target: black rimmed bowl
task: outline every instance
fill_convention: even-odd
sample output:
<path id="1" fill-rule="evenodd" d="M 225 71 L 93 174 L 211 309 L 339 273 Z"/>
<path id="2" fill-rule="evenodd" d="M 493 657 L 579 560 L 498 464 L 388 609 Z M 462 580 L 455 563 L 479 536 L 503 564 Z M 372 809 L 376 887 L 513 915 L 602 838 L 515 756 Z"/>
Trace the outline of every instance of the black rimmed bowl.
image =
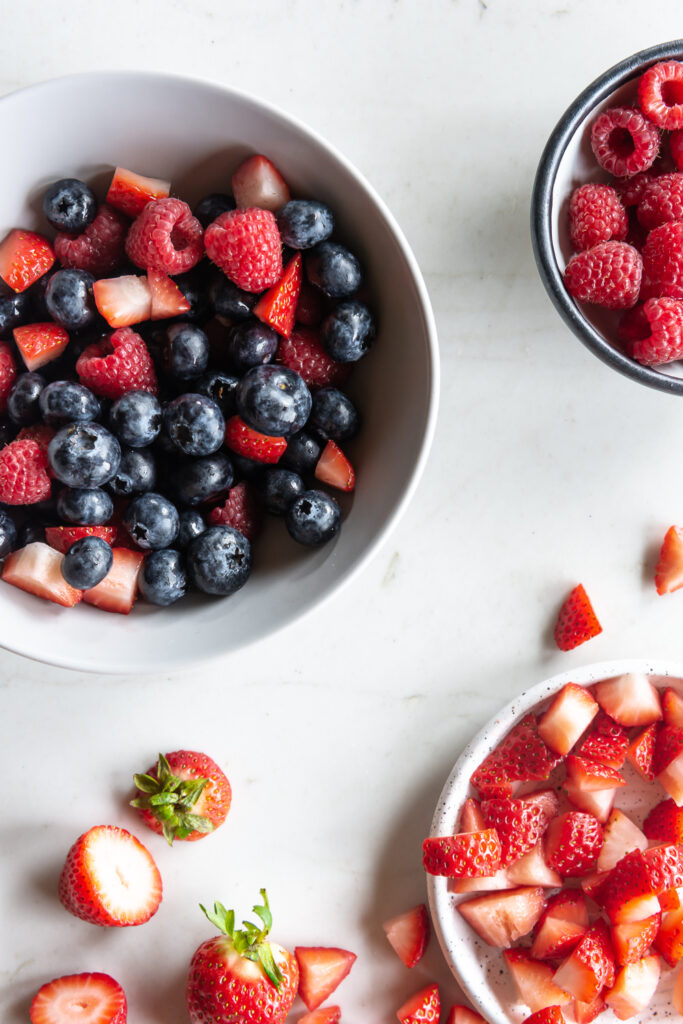
<path id="1" fill-rule="evenodd" d="M 667 364 L 660 369 L 640 365 L 621 350 L 616 339 L 619 314 L 598 307 L 577 303 L 566 290 L 563 281 L 563 271 L 573 252 L 568 232 L 568 208 L 570 196 L 574 188 L 589 181 L 607 181 L 609 176 L 597 165 L 590 146 L 590 129 L 595 118 L 607 107 L 634 104 L 638 79 L 648 67 L 665 60 L 683 60 L 683 38 L 660 44 L 632 55 L 611 68 L 589 85 L 574 101 L 559 120 L 544 149 L 534 183 L 531 207 L 531 234 L 534 253 L 540 276 L 555 307 L 571 330 L 602 361 L 632 379 L 653 388 L 673 394 L 683 395 L 683 361 Z"/>

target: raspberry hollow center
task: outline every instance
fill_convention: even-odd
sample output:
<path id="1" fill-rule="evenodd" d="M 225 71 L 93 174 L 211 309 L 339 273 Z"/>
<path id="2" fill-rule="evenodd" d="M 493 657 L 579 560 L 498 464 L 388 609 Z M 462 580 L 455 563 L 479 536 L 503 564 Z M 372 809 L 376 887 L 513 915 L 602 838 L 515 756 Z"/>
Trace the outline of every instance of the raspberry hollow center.
<path id="1" fill-rule="evenodd" d="M 662 100 L 669 108 L 683 104 L 683 82 L 678 80 L 667 80 L 662 84 L 661 93 Z"/>
<path id="2" fill-rule="evenodd" d="M 635 145 L 634 140 L 630 132 L 626 129 L 622 127 L 616 127 L 610 132 L 609 139 L 609 145 L 613 152 L 620 158 L 625 158 L 630 156 L 635 150 Z"/>

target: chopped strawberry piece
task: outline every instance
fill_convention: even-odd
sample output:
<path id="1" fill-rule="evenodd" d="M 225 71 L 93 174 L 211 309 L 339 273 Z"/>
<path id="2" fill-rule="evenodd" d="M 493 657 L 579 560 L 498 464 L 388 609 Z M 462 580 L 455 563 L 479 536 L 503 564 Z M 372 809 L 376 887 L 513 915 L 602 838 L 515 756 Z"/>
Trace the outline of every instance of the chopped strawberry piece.
<path id="1" fill-rule="evenodd" d="M 341 1017 L 341 1010 L 339 1006 L 326 1006 L 310 1012 L 304 1015 L 298 1019 L 297 1024 L 339 1024 Z"/>
<path id="2" fill-rule="evenodd" d="M 626 781 L 618 771 L 600 763 L 575 755 L 568 755 L 566 762 L 568 779 L 584 792 L 592 792 L 619 788 L 626 785 Z"/>
<path id="3" fill-rule="evenodd" d="M 168 197 L 170 192 L 170 182 L 164 180 L 147 177 L 117 166 L 105 199 L 108 204 L 131 218 L 135 218 L 150 200 Z"/>
<path id="4" fill-rule="evenodd" d="M 664 538 L 655 572 L 655 584 L 658 595 L 669 594 L 683 586 L 683 529 L 672 525 L 668 530 Z"/>
<path id="5" fill-rule="evenodd" d="M 496 892 L 461 902 L 455 908 L 488 945 L 507 949 L 518 939 L 532 931 L 545 907 L 545 896 L 542 887 L 522 887 L 505 892 Z"/>
<path id="6" fill-rule="evenodd" d="M 617 809 L 613 811 L 603 830 L 603 844 L 597 862 L 597 868 L 599 872 L 612 870 L 625 855 L 635 850 L 645 851 L 648 846 L 647 838 L 643 833 L 627 816 Z"/>
<path id="7" fill-rule="evenodd" d="M 556 1005 L 563 1005 L 569 1002 L 571 997 L 561 990 L 553 981 L 553 970 L 550 966 L 533 959 L 526 950 L 517 948 L 505 950 L 503 956 L 507 966 L 510 971 L 521 1001 L 534 1012 Z"/>
<path id="8" fill-rule="evenodd" d="M 570 780 L 565 780 L 564 788 L 568 799 L 574 807 L 593 816 L 602 824 L 606 823 L 614 805 L 617 789 L 589 791 L 582 790 L 576 783 Z"/>
<path id="9" fill-rule="evenodd" d="M 238 208 L 259 207 L 273 212 L 278 210 L 290 200 L 289 187 L 275 165 L 265 155 L 255 154 L 242 162 L 232 175 L 232 192 Z"/>
<path id="10" fill-rule="evenodd" d="M 553 870 L 547 865 L 542 842 L 539 842 L 533 849 L 509 865 L 505 870 L 505 874 L 508 881 L 512 886 L 539 886 L 553 888 L 562 885 L 562 880 L 559 874 Z"/>
<path id="11" fill-rule="evenodd" d="M 471 783 L 479 790 L 480 794 L 493 797 L 510 795 L 512 791 L 512 783 L 518 781 L 546 780 L 557 763 L 558 759 L 539 736 L 536 720 L 533 714 L 529 714 L 516 725 L 507 736 L 485 759 L 472 775 Z"/>
<path id="12" fill-rule="evenodd" d="M 589 927 L 589 921 L 585 898 L 580 891 L 566 889 L 550 898 L 537 927 L 531 951 L 531 956 L 541 960 L 561 958 L 566 956 L 574 949 Z"/>
<path id="13" fill-rule="evenodd" d="M 467 1007 L 460 1005 L 455 1005 L 451 1008 L 445 1024 L 487 1024 L 479 1014 Z"/>
<path id="14" fill-rule="evenodd" d="M 604 908 L 612 924 L 619 924 L 643 920 L 659 912 L 659 904 L 653 888 L 647 861 L 640 850 L 634 850 L 621 859 L 609 874 L 601 890 L 601 896 Z"/>
<path id="15" fill-rule="evenodd" d="M 291 334 L 294 327 L 297 305 L 302 278 L 302 256 L 298 252 L 285 268 L 281 279 L 267 291 L 262 296 L 254 307 L 253 312 L 255 316 L 282 336 L 288 338 Z"/>
<path id="16" fill-rule="evenodd" d="M 238 454 L 258 462 L 273 464 L 279 461 L 287 446 L 286 438 L 265 435 L 249 427 L 239 416 L 235 415 L 229 419 L 226 425 L 225 440 L 226 446 Z"/>
<path id="17" fill-rule="evenodd" d="M 673 726 L 662 725 L 656 732 L 652 767 L 655 777 L 660 775 L 683 751 L 683 729 Z"/>
<path id="18" fill-rule="evenodd" d="M 588 690 L 574 683 L 567 683 L 553 700 L 549 708 L 541 717 L 538 727 L 539 734 L 550 749 L 561 755 L 567 755 L 600 710 L 598 705 Z"/>
<path id="19" fill-rule="evenodd" d="M 554 631 L 555 641 L 559 649 L 563 651 L 569 651 L 580 645 L 602 632 L 602 628 L 596 616 L 589 598 L 583 586 L 579 584 L 571 592 L 563 604 L 559 612 Z"/>
<path id="20" fill-rule="evenodd" d="M 654 946 L 669 966 L 674 968 L 683 958 L 683 908 L 666 913 L 662 917 L 660 928 L 654 940 Z"/>
<path id="21" fill-rule="evenodd" d="M 683 806 L 683 754 L 680 754 L 663 769 L 657 776 L 657 780 L 664 789 L 673 799 L 678 806 Z"/>
<path id="22" fill-rule="evenodd" d="M 634 1016 L 647 1008 L 658 985 L 660 974 L 659 957 L 652 955 L 625 966 L 617 973 L 615 984 L 605 996 L 605 1003 L 610 1007 L 617 1018 L 624 1020 Z"/>
<path id="23" fill-rule="evenodd" d="M 661 914 L 656 914 L 641 921 L 627 923 L 614 926 L 611 931 L 612 940 L 615 950 L 617 964 L 623 965 L 636 962 L 647 954 L 657 935 L 661 924 Z"/>
<path id="24" fill-rule="evenodd" d="M 683 890 L 676 888 L 672 888 L 658 894 L 658 899 L 662 912 L 680 909 L 683 907 L 683 902 L 681 898 L 681 894 Z"/>
<path id="25" fill-rule="evenodd" d="M 481 807 L 487 828 L 495 831 L 500 841 L 500 859 L 494 870 L 509 865 L 530 851 L 538 844 L 547 825 L 539 804 L 508 798 L 495 798 L 482 801 Z M 474 874 L 480 875 L 485 873 L 477 870 Z"/>
<path id="26" fill-rule="evenodd" d="M 508 873 L 505 869 L 501 869 L 491 876 L 479 876 L 471 878 L 451 878 L 448 884 L 449 890 L 456 894 L 465 894 L 479 892 L 495 892 L 517 888 L 516 884 L 510 881 Z"/>
<path id="27" fill-rule="evenodd" d="M 83 592 L 72 587 L 65 581 L 61 571 L 63 556 L 43 542 L 33 542 L 11 553 L 5 560 L 2 572 L 2 580 L 29 593 L 65 607 L 72 607 L 81 601 Z"/>
<path id="28" fill-rule="evenodd" d="M 482 831 L 485 827 L 484 818 L 481 809 L 480 803 L 472 798 L 468 798 L 463 806 L 460 823 L 459 832 L 473 832 Z"/>
<path id="29" fill-rule="evenodd" d="M 583 939 L 555 973 L 553 980 L 560 989 L 568 993 L 576 1000 L 583 1003 L 590 1003 L 599 996 L 605 986 L 610 987 L 614 978 L 615 957 L 608 929 L 603 920 L 598 920 L 586 933 Z"/>
<path id="30" fill-rule="evenodd" d="M 29 231 L 16 229 L 11 231 L 0 245 L 0 277 L 16 292 L 23 292 L 48 271 L 55 261 L 55 254 L 49 242 L 42 235 Z"/>
<path id="31" fill-rule="evenodd" d="M 666 842 L 683 843 L 683 808 L 679 808 L 672 799 L 667 799 L 656 805 L 649 813 L 643 825 L 643 833 L 648 839 Z"/>
<path id="32" fill-rule="evenodd" d="M 602 827 L 595 817 L 585 813 L 571 811 L 557 817 L 550 823 L 545 836 L 546 857 L 548 864 L 564 877 L 579 877 L 592 869 L 602 846 Z"/>
<path id="33" fill-rule="evenodd" d="M 299 993 L 308 1010 L 315 1010 L 327 999 L 349 973 L 356 959 L 356 954 L 343 949 L 331 947 L 296 947 L 294 951 L 299 968 Z"/>
<path id="34" fill-rule="evenodd" d="M 649 848 L 642 853 L 647 868 L 648 878 L 652 891 L 658 895 L 672 889 L 676 889 L 683 886 L 683 848 L 674 843 Z"/>
<path id="35" fill-rule="evenodd" d="M 654 751 L 658 726 L 654 724 L 647 727 L 633 739 L 629 746 L 626 757 L 646 780 L 651 781 L 655 778 L 653 767 Z"/>
<path id="36" fill-rule="evenodd" d="M 601 872 L 597 871 L 583 876 L 580 881 L 581 887 L 586 897 L 590 898 L 600 906 L 602 906 L 602 892 L 605 884 L 609 876 L 609 872 Z"/>
<path id="37" fill-rule="evenodd" d="M 555 792 L 551 789 L 544 789 L 533 792 L 519 798 L 524 802 L 528 804 L 534 804 L 540 807 L 543 820 L 543 831 L 557 814 L 559 809 L 559 800 Z"/>
<path id="38" fill-rule="evenodd" d="M 17 373 L 16 366 L 12 350 L 9 344 L 5 341 L 0 341 L 0 413 L 5 413 L 7 405 L 7 399 L 15 381 Z"/>
<path id="39" fill-rule="evenodd" d="M 627 732 L 601 710 L 593 721 L 590 731 L 577 751 L 579 756 L 597 761 L 617 770 L 623 768 L 629 743 Z"/>
<path id="40" fill-rule="evenodd" d="M 76 975 L 64 976 L 53 980 L 42 986 L 33 998 L 29 1012 L 31 1024 L 66 1024 L 77 1019 L 80 1024 L 127 1024 L 127 1004 L 124 990 L 111 976 L 101 973 L 83 973 Z"/>
<path id="41" fill-rule="evenodd" d="M 589 1024 L 605 1010 L 605 1003 L 603 997 L 599 995 L 596 999 L 589 1003 L 585 1003 L 575 1000 L 573 1007 L 573 1014 L 577 1024 Z"/>
<path id="42" fill-rule="evenodd" d="M 407 968 L 412 968 L 422 959 L 430 937 L 430 922 L 425 904 L 421 904 L 384 922 L 382 926 L 390 943 L 401 960 Z"/>
<path id="43" fill-rule="evenodd" d="M 151 305 L 150 320 L 158 320 L 178 316 L 190 311 L 192 305 L 171 277 L 158 270 L 148 270 L 147 275 L 147 281 L 151 296 Z"/>
<path id="44" fill-rule="evenodd" d="M 17 347 L 28 370 L 33 371 L 37 369 L 59 357 L 69 343 L 69 333 L 62 327 L 52 322 L 46 322 L 22 326 L 14 328 L 13 335 Z"/>
<path id="45" fill-rule="evenodd" d="M 142 553 L 119 547 L 113 549 L 113 565 L 106 577 L 96 586 L 84 592 L 83 597 L 86 602 L 106 611 L 128 614 L 131 610 L 137 594 L 139 573 L 145 557 Z"/>
<path id="46" fill-rule="evenodd" d="M 565 1024 L 565 1019 L 559 1006 L 552 1006 L 543 1009 L 532 1014 L 525 1019 L 521 1024 Z"/>
<path id="47" fill-rule="evenodd" d="M 315 469 L 315 477 L 322 482 L 346 492 L 352 491 L 355 486 L 355 473 L 351 464 L 339 447 L 334 441 L 328 440 L 321 454 Z"/>
<path id="48" fill-rule="evenodd" d="M 667 726 L 683 727 L 683 698 L 673 688 L 669 687 L 664 692 L 661 699 L 664 722 Z"/>
<path id="49" fill-rule="evenodd" d="M 613 719 L 626 728 L 648 725 L 663 718 L 659 694 L 647 676 L 643 674 L 631 673 L 601 681 L 595 687 L 596 699 L 605 712 Z"/>
<path id="50" fill-rule="evenodd" d="M 46 542 L 53 548 L 63 554 L 78 540 L 88 536 L 95 536 L 101 538 L 111 545 L 115 543 L 117 535 L 116 527 L 110 526 L 79 526 L 63 527 L 46 527 L 45 532 Z"/>
<path id="51" fill-rule="evenodd" d="M 460 878 L 489 876 L 494 875 L 501 865 L 501 843 L 495 828 L 482 831 L 441 837 L 430 837 L 424 840 L 422 847 L 423 853 L 423 866 L 426 872 L 432 875 Z"/>
<path id="52" fill-rule="evenodd" d="M 99 312 L 110 326 L 117 328 L 130 326 L 150 319 L 152 306 L 151 290 L 146 276 L 124 275 L 123 276 L 99 280 L 94 283 L 93 288 L 95 303 Z"/>

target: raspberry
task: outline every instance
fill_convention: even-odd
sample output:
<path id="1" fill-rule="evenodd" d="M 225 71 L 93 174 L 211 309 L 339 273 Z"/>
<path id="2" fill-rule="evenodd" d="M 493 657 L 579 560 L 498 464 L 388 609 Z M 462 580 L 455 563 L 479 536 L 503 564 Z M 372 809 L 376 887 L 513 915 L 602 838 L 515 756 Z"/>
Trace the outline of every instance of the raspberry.
<path id="1" fill-rule="evenodd" d="M 208 517 L 210 525 L 228 525 L 240 531 L 250 542 L 254 541 L 262 529 L 262 518 L 261 509 L 250 486 L 245 480 L 231 488 L 224 504 L 211 510 Z"/>
<path id="2" fill-rule="evenodd" d="M 638 99 L 640 107 L 649 120 L 662 129 L 671 130 L 683 128 L 683 64 L 677 61 L 670 61 L 657 64 L 647 70 L 642 76 L 638 84 Z"/>
<path id="3" fill-rule="evenodd" d="M 619 330 L 619 336 L 626 344 L 628 353 L 641 364 L 654 366 L 683 358 L 683 301 L 666 297 L 649 299 L 642 305 L 624 315 Z"/>
<path id="4" fill-rule="evenodd" d="M 5 413 L 7 406 L 7 399 L 16 377 L 16 366 L 10 345 L 4 341 L 0 341 L 0 413 Z"/>
<path id="5" fill-rule="evenodd" d="M 46 424 L 41 423 L 37 423 L 22 428 L 16 436 L 16 440 L 30 440 L 35 441 L 46 456 L 49 443 L 55 435 L 55 430 Z"/>
<path id="6" fill-rule="evenodd" d="M 675 166 L 678 171 L 683 171 L 683 130 L 672 131 L 669 137 L 669 147 L 671 156 Z"/>
<path id="7" fill-rule="evenodd" d="M 281 240 L 276 220 L 272 212 L 255 207 L 244 210 L 233 210 L 223 213 L 206 229 L 204 242 L 209 259 L 220 268 L 233 283 L 246 292 L 260 292 L 274 285 L 281 277 L 283 272 Z"/>
<path id="8" fill-rule="evenodd" d="M 125 246 L 128 257 L 140 268 L 159 271 L 172 276 L 188 271 L 197 264 L 204 254 L 202 225 L 192 214 L 189 206 L 181 200 L 169 197 L 151 201 L 146 205 L 130 227 Z"/>
<path id="9" fill-rule="evenodd" d="M 628 230 L 628 220 L 626 211 L 614 189 L 608 185 L 594 184 L 586 184 L 574 190 L 570 199 L 569 212 L 569 221 L 570 239 L 575 250 L 580 251 L 590 248 L 598 243 L 612 239 L 624 240 Z"/>
<path id="10" fill-rule="evenodd" d="M 637 212 L 639 222 L 646 228 L 650 230 L 666 222 L 683 220 L 683 174 L 677 173 L 663 174 L 657 178 L 645 188 Z"/>
<path id="11" fill-rule="evenodd" d="M 55 253 L 63 267 L 85 270 L 97 277 L 102 277 L 116 270 L 123 263 L 125 254 L 124 248 L 128 222 L 124 216 L 106 205 L 101 205 L 95 217 L 82 234 L 76 236 L 65 233 L 58 233 L 54 242 Z"/>
<path id="12" fill-rule="evenodd" d="M 614 180 L 613 186 L 619 197 L 624 207 L 636 206 L 639 204 L 645 190 L 650 183 L 656 179 L 656 175 L 650 171 L 644 171 L 627 178 Z"/>
<path id="13" fill-rule="evenodd" d="M 28 505 L 37 503 L 50 497 L 51 483 L 47 473 L 47 457 L 35 440 L 15 440 L 0 451 L 0 502 L 11 505 Z"/>
<path id="14" fill-rule="evenodd" d="M 572 257 L 564 271 L 564 281 L 568 291 L 578 301 L 592 303 L 611 309 L 626 309 L 634 305 L 638 298 L 643 266 L 643 261 L 637 250 L 624 242 L 608 241 L 599 244 Z"/>
<path id="15" fill-rule="evenodd" d="M 626 177 L 648 169 L 657 157 L 660 144 L 660 132 L 637 109 L 617 107 L 604 111 L 594 122 L 591 132 L 591 146 L 598 164 L 616 177 Z"/>
<path id="16" fill-rule="evenodd" d="M 158 385 L 151 356 L 142 338 L 129 327 L 116 330 L 109 338 L 86 347 L 78 359 L 76 369 L 80 382 L 98 395 L 115 400 L 130 390 L 143 390 L 156 394 L 158 390 Z"/>
<path id="17" fill-rule="evenodd" d="M 643 265 L 643 282 L 641 298 L 668 296 L 674 298 L 683 299 L 683 222 L 670 222 L 653 229 L 649 234 L 642 253 Z"/>
<path id="18" fill-rule="evenodd" d="M 277 360 L 282 364 L 298 373 L 309 387 L 339 386 L 345 383 L 350 373 L 349 365 L 336 362 L 327 353 L 322 346 L 317 331 L 303 327 L 296 327 L 288 339 L 281 339 L 278 349 Z"/>

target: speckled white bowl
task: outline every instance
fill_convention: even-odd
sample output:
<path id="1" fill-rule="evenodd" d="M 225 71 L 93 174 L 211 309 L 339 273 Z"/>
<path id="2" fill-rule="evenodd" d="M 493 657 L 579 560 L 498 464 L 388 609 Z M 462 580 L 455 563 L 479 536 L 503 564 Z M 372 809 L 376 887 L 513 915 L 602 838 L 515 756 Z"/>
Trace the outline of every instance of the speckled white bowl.
<path id="1" fill-rule="evenodd" d="M 439 799 L 431 826 L 431 835 L 450 835 L 456 830 L 462 805 L 467 797 L 477 795 L 470 785 L 470 776 L 485 757 L 505 736 L 517 721 L 529 712 L 542 710 L 552 697 L 569 681 L 586 687 L 600 680 L 628 673 L 648 673 L 656 686 L 673 686 L 683 694 L 683 663 L 633 660 L 596 663 L 562 673 L 536 685 L 511 702 L 487 723 L 461 754 L 446 782 Z M 427 875 L 427 886 L 431 915 L 444 957 L 460 986 L 489 1024 L 519 1024 L 530 1012 L 518 999 L 500 950 L 487 945 L 455 910 L 457 903 L 477 894 L 457 896 L 449 888 L 448 879 Z M 624 771 L 629 783 L 618 797 L 617 806 L 641 824 L 647 808 L 666 796 L 663 791 L 641 779 L 627 764 Z M 634 1024 L 650 1023 L 656 1010 L 660 1019 L 671 1012 L 670 996 L 672 972 L 664 967 L 661 980 L 651 1007 L 633 1020 Z M 601 1021 L 617 1021 L 610 1011 L 599 1017 Z"/>

